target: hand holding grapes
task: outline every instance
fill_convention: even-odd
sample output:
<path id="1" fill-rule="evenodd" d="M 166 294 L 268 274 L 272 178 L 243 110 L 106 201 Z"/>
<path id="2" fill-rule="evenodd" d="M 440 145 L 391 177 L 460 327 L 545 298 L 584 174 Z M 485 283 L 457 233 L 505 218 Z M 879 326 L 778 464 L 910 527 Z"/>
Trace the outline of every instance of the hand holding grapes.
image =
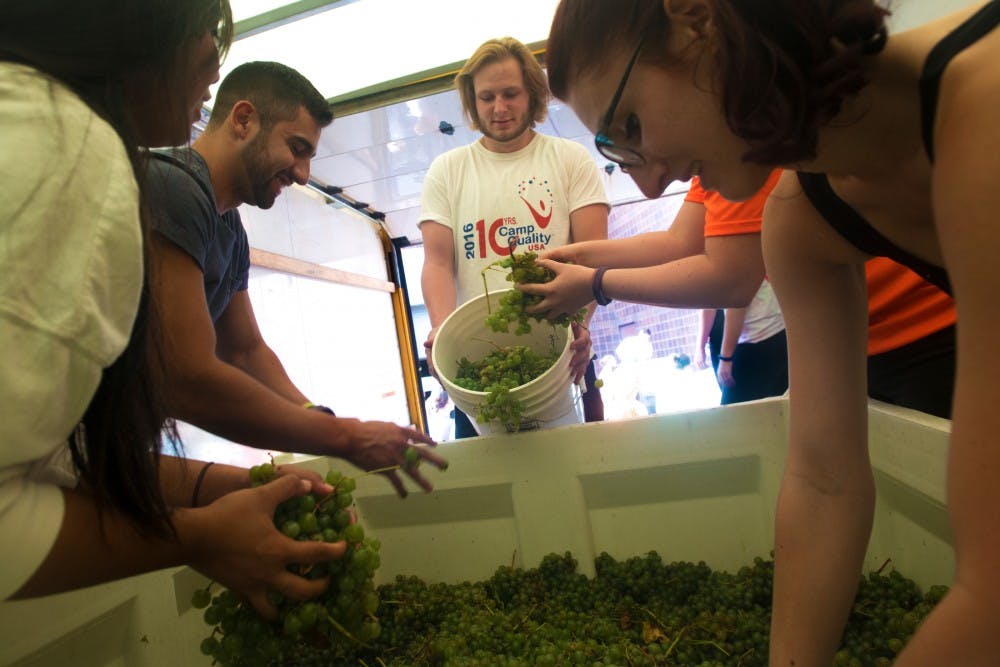
<path id="1" fill-rule="evenodd" d="M 544 315 L 548 320 L 555 321 L 561 317 L 574 315 L 594 301 L 592 285 L 595 269 L 575 264 L 569 264 L 549 259 L 536 259 L 537 264 L 556 275 L 553 279 L 545 283 L 517 283 L 516 288 L 526 294 L 539 296 L 543 299 L 536 304 L 525 308 L 526 313 Z"/>
<path id="2" fill-rule="evenodd" d="M 281 533 L 274 525 L 273 519 L 276 506 L 290 498 L 307 494 L 311 489 L 311 483 L 294 475 L 286 475 L 268 484 L 227 494 L 206 507 L 189 511 L 194 525 L 205 529 L 194 531 L 187 544 L 193 551 L 190 561 L 193 568 L 242 597 L 266 618 L 274 618 L 277 612 L 267 598 L 267 590 L 273 590 L 293 600 L 306 600 L 320 595 L 328 585 L 328 579 L 311 580 L 288 571 L 289 564 L 310 564 L 336 560 L 343 556 L 346 546 L 343 542 L 333 543 L 294 540 Z M 196 514 L 207 519 L 195 519 Z"/>

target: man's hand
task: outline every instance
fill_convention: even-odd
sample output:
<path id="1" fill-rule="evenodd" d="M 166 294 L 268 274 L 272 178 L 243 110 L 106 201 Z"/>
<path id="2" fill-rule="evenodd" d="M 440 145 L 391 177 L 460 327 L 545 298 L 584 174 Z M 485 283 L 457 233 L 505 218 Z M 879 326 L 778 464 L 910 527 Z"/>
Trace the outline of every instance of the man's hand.
<path id="1" fill-rule="evenodd" d="M 570 348 L 572 355 L 570 362 L 570 372 L 573 383 L 578 384 L 583 378 L 592 357 L 591 337 L 588 329 L 577 322 L 571 322 L 572 331 L 574 339 L 570 344 Z"/>
<path id="2" fill-rule="evenodd" d="M 433 344 L 437 331 L 437 327 L 431 329 L 426 340 L 423 344 L 427 363 L 429 371 L 434 377 L 439 379 L 435 368 L 433 364 L 432 353 Z"/>
<path id="3" fill-rule="evenodd" d="M 437 443 L 429 436 L 414 428 L 402 427 L 389 422 L 367 421 L 360 424 L 357 439 L 350 453 L 344 456 L 352 463 L 363 470 L 369 471 L 398 466 L 428 493 L 434 486 L 419 471 L 417 466 L 407 465 L 406 451 L 410 449 L 416 450 L 419 458 L 432 464 L 441 469 L 447 468 L 447 461 L 427 447 L 414 447 L 414 443 L 418 442 L 433 446 Z M 407 492 L 397 470 L 389 470 L 384 473 L 401 497 L 405 497 Z"/>

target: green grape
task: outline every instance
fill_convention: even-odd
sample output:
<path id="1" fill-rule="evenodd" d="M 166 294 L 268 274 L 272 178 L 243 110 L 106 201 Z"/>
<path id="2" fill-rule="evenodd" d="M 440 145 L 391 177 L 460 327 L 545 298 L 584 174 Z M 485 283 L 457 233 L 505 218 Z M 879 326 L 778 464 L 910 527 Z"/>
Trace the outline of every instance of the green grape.
<path id="1" fill-rule="evenodd" d="M 193 592 L 191 602 L 192 607 L 196 609 L 205 609 L 211 602 L 211 594 L 209 588 L 203 588 L 197 589 Z"/>
<path id="2" fill-rule="evenodd" d="M 338 509 L 336 513 L 333 516 L 334 527 L 338 530 L 342 530 L 351 524 L 352 518 L 350 512 L 345 509 Z"/>
<path id="3" fill-rule="evenodd" d="M 319 523 L 316 515 L 311 512 L 303 512 L 299 517 L 298 522 L 301 533 L 311 534 L 316 533 L 319 529 Z"/>
<path id="4" fill-rule="evenodd" d="M 315 497 L 311 494 L 307 494 L 303 496 L 299 499 L 300 510 L 303 512 L 311 512 L 315 508 L 317 503 Z"/>
<path id="5" fill-rule="evenodd" d="M 293 539 L 297 538 L 302 531 L 301 525 L 295 521 L 286 521 L 281 528 L 281 532 Z"/>
<path id="6" fill-rule="evenodd" d="M 220 645 L 218 640 L 213 635 L 203 640 L 200 645 L 200 650 L 203 655 L 211 656 L 218 652 Z"/>
<path id="7" fill-rule="evenodd" d="M 350 524 L 343 530 L 344 538 L 347 542 L 354 544 L 360 543 L 364 537 L 364 529 L 358 524 Z"/>
<path id="8" fill-rule="evenodd" d="M 421 460 L 420 458 L 419 451 L 414 447 L 407 447 L 404 453 L 404 468 L 408 470 L 414 470 L 418 468 Z"/>

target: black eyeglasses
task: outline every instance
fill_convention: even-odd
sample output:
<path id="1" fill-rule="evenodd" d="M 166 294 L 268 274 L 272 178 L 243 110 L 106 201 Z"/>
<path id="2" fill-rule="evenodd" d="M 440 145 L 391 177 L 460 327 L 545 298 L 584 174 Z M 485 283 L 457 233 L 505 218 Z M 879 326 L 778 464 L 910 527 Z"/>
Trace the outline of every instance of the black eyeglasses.
<path id="1" fill-rule="evenodd" d="M 608 135 L 609 129 L 630 74 L 639 56 L 644 41 L 645 33 L 640 39 L 626 66 L 623 76 L 595 136 L 595 144 L 598 151 L 602 156 L 624 168 L 640 166 L 645 163 L 645 158 L 638 152 L 630 148 L 616 145 Z"/>

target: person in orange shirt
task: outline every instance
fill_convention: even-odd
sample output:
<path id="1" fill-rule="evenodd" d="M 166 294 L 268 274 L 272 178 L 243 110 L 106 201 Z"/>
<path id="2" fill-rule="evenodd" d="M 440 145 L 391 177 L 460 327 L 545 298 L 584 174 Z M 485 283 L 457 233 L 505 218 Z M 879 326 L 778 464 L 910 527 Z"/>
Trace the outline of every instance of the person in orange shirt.
<path id="1" fill-rule="evenodd" d="M 705 190 L 696 176 L 670 229 L 625 238 L 574 243 L 541 254 L 540 262 L 555 272 L 557 278 L 545 284 L 517 285 L 523 291 L 545 297 L 531 311 L 553 318 L 594 301 L 604 306 L 613 299 L 677 308 L 743 308 L 752 302 L 762 285 L 767 285 L 760 243 L 761 224 L 765 201 L 782 173 L 776 169 L 757 193 L 745 202 L 730 202 L 717 193 Z M 874 258 L 865 265 L 869 296 L 869 395 L 874 398 L 949 419 L 955 366 L 955 309 L 950 297 L 906 268 L 886 258 Z M 765 356 L 763 342 L 769 348 L 778 345 L 777 333 L 753 344 L 723 344 L 716 373 L 740 383 L 740 371 L 784 375 L 787 388 L 787 357 L 783 323 L 780 330 L 781 353 L 769 349 Z M 735 392 L 741 401 L 778 394 L 769 378 L 757 379 L 766 388 L 753 393 Z"/>

